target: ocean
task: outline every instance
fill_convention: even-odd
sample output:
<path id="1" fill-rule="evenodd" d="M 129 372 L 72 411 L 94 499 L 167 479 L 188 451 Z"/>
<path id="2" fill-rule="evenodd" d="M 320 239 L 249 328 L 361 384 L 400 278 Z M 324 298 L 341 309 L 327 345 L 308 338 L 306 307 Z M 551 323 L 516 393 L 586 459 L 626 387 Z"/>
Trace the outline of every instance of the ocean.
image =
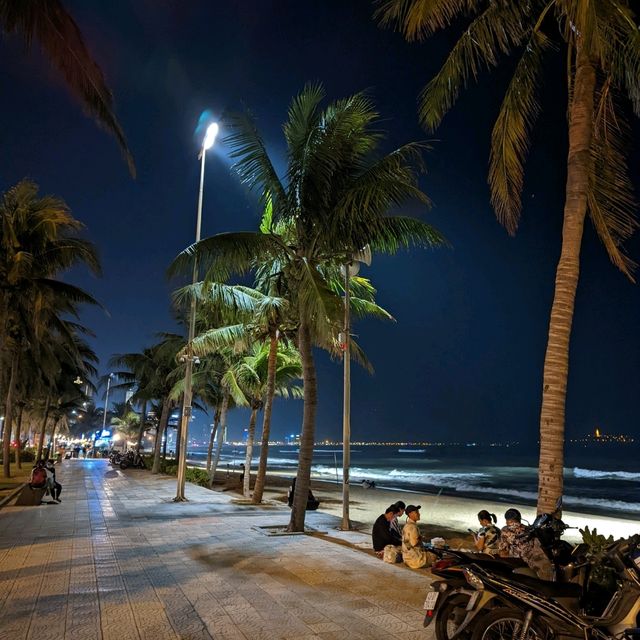
<path id="1" fill-rule="evenodd" d="M 506 503 L 535 504 L 537 493 L 537 446 L 513 445 L 509 446 L 453 445 L 431 446 L 363 446 L 353 445 L 351 457 L 351 483 L 358 484 L 366 479 L 375 481 L 377 487 L 407 492 L 436 493 L 500 501 Z M 590 443 L 568 446 L 565 457 L 564 480 L 564 507 L 575 511 L 636 519 L 640 520 L 640 447 L 636 444 Z M 341 483 L 342 452 L 340 446 L 315 446 L 312 478 Z M 269 469 L 292 478 L 296 473 L 298 451 L 296 446 L 272 445 L 270 449 Z M 224 445 L 221 455 L 220 469 L 236 468 L 244 462 L 245 448 Z M 203 465 L 206 457 L 206 448 L 191 448 L 188 459 L 194 464 Z M 255 447 L 252 468 L 257 468 L 259 447 Z"/>

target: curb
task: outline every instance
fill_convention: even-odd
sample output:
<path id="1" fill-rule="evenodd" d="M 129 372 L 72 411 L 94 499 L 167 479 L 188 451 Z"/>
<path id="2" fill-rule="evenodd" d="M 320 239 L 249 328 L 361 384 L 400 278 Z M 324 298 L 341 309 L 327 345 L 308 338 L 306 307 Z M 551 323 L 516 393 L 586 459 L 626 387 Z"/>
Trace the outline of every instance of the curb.
<path id="1" fill-rule="evenodd" d="M 18 485 L 16 489 L 7 496 L 0 500 L 0 509 L 7 505 L 28 483 L 23 483 Z"/>

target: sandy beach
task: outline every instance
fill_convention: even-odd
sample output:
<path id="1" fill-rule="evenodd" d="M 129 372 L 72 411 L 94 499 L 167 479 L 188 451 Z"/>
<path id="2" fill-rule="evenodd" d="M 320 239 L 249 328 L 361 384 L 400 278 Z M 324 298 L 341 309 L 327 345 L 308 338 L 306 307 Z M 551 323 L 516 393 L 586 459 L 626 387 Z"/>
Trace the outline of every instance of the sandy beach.
<path id="1" fill-rule="evenodd" d="M 375 519 L 392 503 L 402 499 L 406 504 L 422 505 L 420 525 L 425 538 L 439 537 L 471 540 L 467 529 L 478 529 L 477 514 L 483 508 L 498 516 L 498 526 L 504 526 L 504 512 L 512 505 L 520 510 L 525 520 L 533 522 L 536 514 L 534 506 L 460 497 L 384 489 L 365 489 L 358 485 L 350 485 L 350 516 L 356 527 L 364 531 L 370 531 Z M 605 535 L 612 535 L 616 538 L 627 537 L 640 532 L 640 520 L 589 514 L 565 509 L 562 520 L 573 528 L 566 531 L 564 538 L 572 543 L 581 539 L 579 530 L 587 526 Z M 312 478 L 311 484 L 314 495 L 321 500 L 319 510 L 340 517 L 342 516 L 341 485 Z M 286 503 L 287 490 L 291 482 L 291 475 L 269 474 L 264 498 Z M 225 480 L 227 490 L 237 492 L 240 488 L 240 473 L 233 470 L 228 477 L 220 472 L 218 477 Z"/>

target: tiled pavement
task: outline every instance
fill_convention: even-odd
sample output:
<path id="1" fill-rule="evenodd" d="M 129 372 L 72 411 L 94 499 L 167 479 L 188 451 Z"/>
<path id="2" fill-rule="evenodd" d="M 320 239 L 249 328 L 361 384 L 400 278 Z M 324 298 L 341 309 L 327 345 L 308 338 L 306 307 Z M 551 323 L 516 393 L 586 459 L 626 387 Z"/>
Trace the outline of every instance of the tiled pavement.
<path id="1" fill-rule="evenodd" d="M 421 605 L 428 582 L 426 574 L 386 564 L 365 553 L 321 539 L 307 536 L 267 537 L 251 527 L 287 523 L 289 510 L 283 507 L 257 507 L 232 504 L 230 495 L 187 484 L 188 503 L 174 504 L 175 480 L 145 472 L 113 470 L 106 460 L 64 461 L 58 473 L 63 484 L 62 504 L 33 507 L 10 507 L 0 510 L 0 640 L 42 640 L 227 639 L 232 640 L 382 638 L 432 638 L 422 627 Z M 328 517 L 310 513 L 308 523 L 313 525 Z"/>

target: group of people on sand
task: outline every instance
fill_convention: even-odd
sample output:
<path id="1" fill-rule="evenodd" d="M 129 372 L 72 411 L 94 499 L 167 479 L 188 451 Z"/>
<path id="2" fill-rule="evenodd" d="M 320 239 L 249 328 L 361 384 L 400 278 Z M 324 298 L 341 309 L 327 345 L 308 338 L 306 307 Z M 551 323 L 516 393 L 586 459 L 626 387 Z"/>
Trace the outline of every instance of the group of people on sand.
<path id="1" fill-rule="evenodd" d="M 36 462 L 32 470 L 29 485 L 32 488 L 45 489 L 46 493 L 49 493 L 54 503 L 58 504 L 61 502 L 60 497 L 62 486 L 56 479 L 56 472 L 54 463 L 50 458 L 46 462 L 40 461 Z"/>
<path id="2" fill-rule="evenodd" d="M 394 562 L 403 561 L 407 566 L 416 569 L 428 566 L 433 562 L 434 556 L 425 547 L 417 524 L 420 519 L 420 505 L 407 505 L 402 501 L 398 501 L 387 508 L 384 513 L 379 516 L 374 524 L 372 531 L 373 548 L 376 554 L 388 562 Z M 406 514 L 406 522 L 401 529 L 399 519 Z"/>
<path id="3" fill-rule="evenodd" d="M 421 505 L 407 505 L 401 500 L 389 506 L 376 520 L 372 530 L 373 548 L 376 554 L 388 562 L 403 562 L 411 568 L 417 569 L 430 566 L 436 557 L 425 546 L 418 526 Z M 506 523 L 501 529 L 497 527 L 497 516 L 486 510 L 481 510 L 477 515 L 480 527 L 477 531 L 469 530 L 473 535 L 474 546 L 476 551 L 502 557 L 521 559 L 542 577 L 546 574 L 548 561 L 538 542 L 527 535 L 520 511 L 514 508 L 508 508 L 504 515 Z M 400 526 L 399 518 L 406 514 L 406 521 L 403 527 Z"/>

